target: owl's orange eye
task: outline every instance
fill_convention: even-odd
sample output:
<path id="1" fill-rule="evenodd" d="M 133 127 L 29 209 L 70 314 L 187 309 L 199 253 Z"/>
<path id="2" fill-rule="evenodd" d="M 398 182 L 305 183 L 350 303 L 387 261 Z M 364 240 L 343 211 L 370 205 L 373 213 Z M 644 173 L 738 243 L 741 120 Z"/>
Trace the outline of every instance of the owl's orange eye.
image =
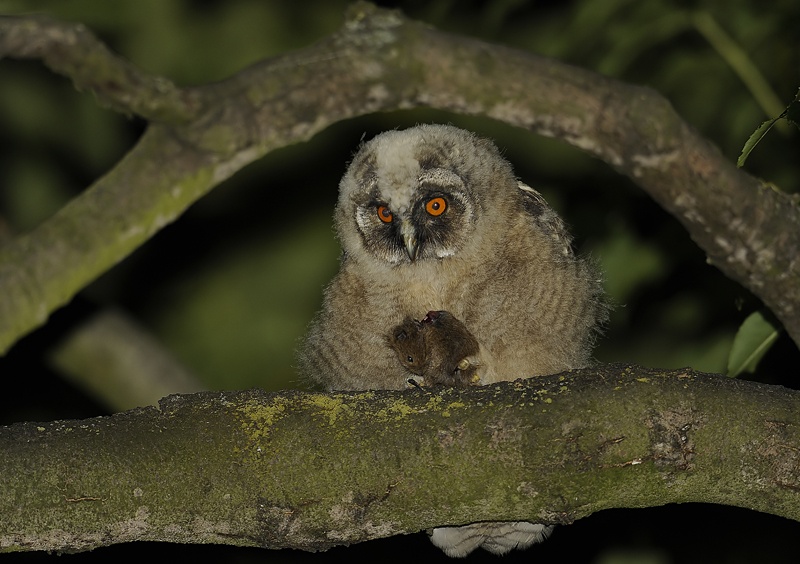
<path id="1" fill-rule="evenodd" d="M 393 219 L 393 215 L 389 208 L 381 205 L 377 209 L 377 214 L 380 220 L 385 223 L 390 223 Z"/>
<path id="2" fill-rule="evenodd" d="M 447 203 L 445 199 L 441 197 L 435 197 L 430 200 L 426 203 L 425 208 L 428 213 L 433 216 L 439 216 L 443 214 L 447 208 Z"/>

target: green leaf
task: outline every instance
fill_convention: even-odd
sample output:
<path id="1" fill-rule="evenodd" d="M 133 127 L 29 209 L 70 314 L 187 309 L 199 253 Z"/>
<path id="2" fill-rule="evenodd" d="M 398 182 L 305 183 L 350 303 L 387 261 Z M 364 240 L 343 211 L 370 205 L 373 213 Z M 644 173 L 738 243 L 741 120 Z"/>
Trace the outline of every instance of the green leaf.
<path id="1" fill-rule="evenodd" d="M 737 160 L 737 167 L 741 167 L 744 165 L 747 158 L 755 147 L 767 133 L 784 114 L 779 115 L 781 116 L 763 122 L 748 139 L 743 148 L 742 152 Z"/>
<path id="2" fill-rule="evenodd" d="M 774 118 L 763 122 L 747 140 L 737 161 L 737 167 L 741 168 L 752 151 L 755 147 L 773 126 L 781 119 L 785 119 L 794 126 L 800 128 L 800 88 L 794 99 L 781 114 Z"/>
<path id="3" fill-rule="evenodd" d="M 729 356 L 727 372 L 729 377 L 736 377 L 745 372 L 753 373 L 759 362 L 777 339 L 782 329 L 778 326 L 760 310 L 749 315 L 740 327 L 734 339 Z"/>

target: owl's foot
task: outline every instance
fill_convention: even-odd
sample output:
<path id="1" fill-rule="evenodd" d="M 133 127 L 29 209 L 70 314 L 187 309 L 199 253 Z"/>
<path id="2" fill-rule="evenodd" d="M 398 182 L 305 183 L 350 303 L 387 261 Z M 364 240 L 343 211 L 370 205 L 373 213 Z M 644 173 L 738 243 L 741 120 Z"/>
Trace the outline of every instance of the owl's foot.
<path id="1" fill-rule="evenodd" d="M 460 386 L 464 386 L 481 385 L 482 379 L 483 367 L 477 355 L 471 355 L 462 359 L 457 365 L 454 375 L 456 380 Z"/>
<path id="2" fill-rule="evenodd" d="M 522 521 L 517 522 L 484 522 L 455 527 L 440 527 L 429 532 L 432 543 L 451 557 L 464 557 L 479 547 L 498 555 L 503 555 L 515 549 L 525 549 L 535 543 L 543 541 L 553 530 L 553 526 Z"/>
<path id="3" fill-rule="evenodd" d="M 418 388 L 416 389 L 421 389 L 425 386 L 425 382 L 424 378 L 419 376 L 414 376 L 416 377 L 408 378 L 406 381 L 409 387 Z"/>

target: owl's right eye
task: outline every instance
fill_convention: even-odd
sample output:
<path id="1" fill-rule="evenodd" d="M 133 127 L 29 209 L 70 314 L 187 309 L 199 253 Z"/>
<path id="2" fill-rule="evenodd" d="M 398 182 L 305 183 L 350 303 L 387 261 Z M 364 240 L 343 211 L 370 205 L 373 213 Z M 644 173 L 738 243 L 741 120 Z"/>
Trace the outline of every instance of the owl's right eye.
<path id="1" fill-rule="evenodd" d="M 377 207 L 377 214 L 380 220 L 384 223 L 390 223 L 393 219 L 393 215 L 389 208 L 382 205 Z"/>

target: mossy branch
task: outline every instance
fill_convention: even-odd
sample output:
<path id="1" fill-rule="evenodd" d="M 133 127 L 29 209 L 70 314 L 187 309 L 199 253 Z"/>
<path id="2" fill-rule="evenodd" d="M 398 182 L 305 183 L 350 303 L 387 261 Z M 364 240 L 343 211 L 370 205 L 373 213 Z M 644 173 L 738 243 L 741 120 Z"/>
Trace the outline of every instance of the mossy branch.
<path id="1" fill-rule="evenodd" d="M 176 124 L 186 123 L 194 119 L 200 109 L 199 100 L 188 90 L 181 89 L 166 78 L 146 74 L 124 59 L 114 54 L 83 25 L 56 21 L 42 16 L 24 17 L 6 17 L 0 17 L 0 58 L 9 57 L 24 59 L 39 59 L 53 71 L 69 77 L 78 90 L 92 92 L 100 103 L 123 113 L 135 114 L 150 120 Z"/>
<path id="2" fill-rule="evenodd" d="M 490 117 L 571 143 L 601 158 L 632 179 L 679 219 L 717 267 L 760 297 L 770 307 L 796 342 L 800 342 L 800 235 L 800 213 L 795 201 L 736 168 L 718 150 L 684 123 L 664 98 L 652 90 L 620 82 L 537 55 L 447 34 L 360 1 L 351 8 L 340 31 L 310 47 L 257 64 L 223 82 L 196 88 L 178 88 L 165 79 L 146 75 L 112 53 L 81 26 L 25 17 L 0 19 L 0 57 L 36 57 L 121 111 L 139 114 L 152 121 L 149 131 L 116 167 L 38 229 L 5 245 L 0 254 L 0 354 L 22 335 L 46 321 L 48 314 L 182 213 L 194 201 L 248 163 L 273 150 L 306 139 L 336 121 L 379 111 L 423 106 Z"/>
<path id="3" fill-rule="evenodd" d="M 170 396 L 159 405 L 90 420 L 16 424 L 0 429 L 0 551 L 41 550 L 75 551 L 139 540 L 297 548 L 312 550 L 476 520 L 523 520 L 567 524 L 605 508 L 635 508 L 682 502 L 707 502 L 743 507 L 800 520 L 800 392 L 685 370 L 661 372 L 639 367 L 607 365 L 596 368 L 470 389 L 375 391 L 327 394 L 253 391 Z"/>

